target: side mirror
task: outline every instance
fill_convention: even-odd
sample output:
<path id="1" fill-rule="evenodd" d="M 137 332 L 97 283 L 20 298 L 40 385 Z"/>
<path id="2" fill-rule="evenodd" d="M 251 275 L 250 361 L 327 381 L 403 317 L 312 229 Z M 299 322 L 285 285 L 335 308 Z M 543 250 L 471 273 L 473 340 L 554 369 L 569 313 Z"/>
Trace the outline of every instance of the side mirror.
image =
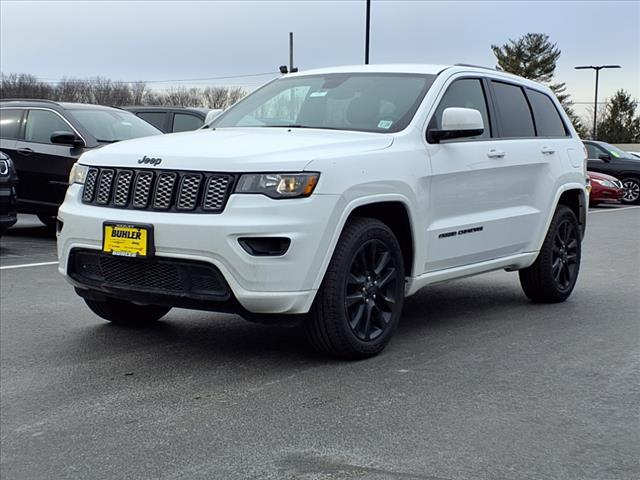
<path id="1" fill-rule="evenodd" d="M 442 140 L 461 138 L 473 137 L 481 135 L 484 131 L 484 125 L 481 113 L 477 110 L 468 108 L 450 107 L 445 109 L 442 115 L 442 129 L 430 129 L 427 133 L 427 140 L 431 143 L 438 143 Z"/>
<path id="2" fill-rule="evenodd" d="M 600 154 L 599 153 L 598 158 L 606 162 L 610 162 L 611 160 L 611 156 L 608 154 Z"/>
<path id="3" fill-rule="evenodd" d="M 84 146 L 84 141 L 74 133 L 69 131 L 55 131 L 50 135 L 50 140 L 52 144 L 66 145 L 74 147 Z"/>

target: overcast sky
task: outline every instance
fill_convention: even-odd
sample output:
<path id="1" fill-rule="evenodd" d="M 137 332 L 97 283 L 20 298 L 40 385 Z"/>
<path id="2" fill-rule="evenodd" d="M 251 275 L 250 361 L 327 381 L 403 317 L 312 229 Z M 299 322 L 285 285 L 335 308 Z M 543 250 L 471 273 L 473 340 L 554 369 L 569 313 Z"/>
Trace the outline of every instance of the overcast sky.
<path id="1" fill-rule="evenodd" d="M 65 76 L 85 77 L 98 75 L 125 81 L 187 79 L 273 72 L 288 61 L 288 31 L 295 31 L 295 64 L 302 68 L 363 63 L 365 0 L 323 1 L 301 0 L 279 1 L 110 1 L 44 1 L 36 2 L 1 0 L 0 5 L 0 68 L 3 73 L 24 72 L 52 81 Z M 458 2 L 372 0 L 371 63 L 468 63 L 491 66 L 496 64 L 490 47 L 529 32 L 547 33 L 562 51 L 557 70 L 557 81 L 564 81 L 575 102 L 593 102 L 594 75 L 592 71 L 574 71 L 573 66 L 581 64 L 621 64 L 623 69 L 602 72 L 600 82 L 601 101 L 619 88 L 625 88 L 636 98 L 640 97 L 640 1 L 533 1 Z M 235 84 L 253 88 L 274 75 L 182 83 L 186 85 Z"/>

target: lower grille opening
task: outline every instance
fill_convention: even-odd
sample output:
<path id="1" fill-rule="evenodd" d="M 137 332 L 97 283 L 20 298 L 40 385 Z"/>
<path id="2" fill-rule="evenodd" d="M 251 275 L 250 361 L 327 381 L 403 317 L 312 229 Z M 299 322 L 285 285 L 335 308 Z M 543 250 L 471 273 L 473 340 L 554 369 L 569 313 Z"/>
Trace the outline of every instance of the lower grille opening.
<path id="1" fill-rule="evenodd" d="M 104 289 L 118 289 L 199 299 L 224 300 L 229 297 L 229 288 L 221 273 L 215 266 L 201 262 L 187 261 L 162 257 L 136 258 L 113 256 L 97 251 L 75 249 L 71 252 L 67 273 L 75 280 L 83 284 Z"/>

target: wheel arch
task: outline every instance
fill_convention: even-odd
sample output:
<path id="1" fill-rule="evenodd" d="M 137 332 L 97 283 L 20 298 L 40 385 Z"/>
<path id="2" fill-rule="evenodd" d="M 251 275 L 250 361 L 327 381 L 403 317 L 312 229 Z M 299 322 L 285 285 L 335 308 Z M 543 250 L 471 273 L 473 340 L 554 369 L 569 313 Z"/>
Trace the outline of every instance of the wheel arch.
<path id="1" fill-rule="evenodd" d="M 548 215 L 538 246 L 539 251 L 550 225 L 556 210 L 559 205 L 564 205 L 570 208 L 576 215 L 580 228 L 581 238 L 584 238 L 587 223 L 588 209 L 588 194 L 584 185 L 576 183 L 570 183 L 562 186 L 556 193 L 554 201 Z"/>
<path id="2" fill-rule="evenodd" d="M 404 195 L 389 194 L 359 198 L 350 202 L 344 210 L 336 228 L 324 260 L 319 271 L 314 286 L 316 290 L 321 284 L 340 237 L 345 226 L 351 218 L 359 216 L 377 219 L 386 224 L 394 233 L 400 244 L 405 267 L 405 276 L 411 276 L 415 270 L 415 257 L 416 233 L 409 200 Z"/>

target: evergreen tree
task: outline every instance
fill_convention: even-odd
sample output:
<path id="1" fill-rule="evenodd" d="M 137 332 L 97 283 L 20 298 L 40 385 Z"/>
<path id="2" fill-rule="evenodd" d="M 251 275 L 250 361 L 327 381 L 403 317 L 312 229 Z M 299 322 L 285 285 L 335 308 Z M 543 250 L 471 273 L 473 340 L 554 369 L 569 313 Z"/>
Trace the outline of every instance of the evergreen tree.
<path id="1" fill-rule="evenodd" d="M 612 97 L 608 99 L 605 105 L 605 114 L 598 123 L 597 131 L 598 139 L 610 143 L 640 143 L 640 115 L 636 114 L 638 105 L 638 101 L 632 98 L 630 94 L 621 88 Z"/>
<path id="2" fill-rule="evenodd" d="M 539 33 L 528 33 L 516 40 L 511 40 L 502 46 L 492 45 L 492 50 L 497 60 L 497 69 L 545 84 L 554 92 L 573 124 L 579 135 L 583 137 L 587 136 L 587 131 L 574 111 L 570 96 L 566 91 L 566 83 L 552 83 L 555 75 L 556 64 L 561 54 L 556 44 L 549 41 L 548 35 Z"/>

